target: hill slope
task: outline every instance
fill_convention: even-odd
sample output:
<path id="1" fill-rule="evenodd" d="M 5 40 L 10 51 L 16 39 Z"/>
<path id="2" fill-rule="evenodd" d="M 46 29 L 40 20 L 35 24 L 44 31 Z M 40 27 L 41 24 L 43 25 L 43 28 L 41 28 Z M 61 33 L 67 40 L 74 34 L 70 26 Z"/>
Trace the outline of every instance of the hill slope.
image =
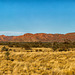
<path id="1" fill-rule="evenodd" d="M 52 42 L 56 41 L 59 42 L 63 42 L 65 38 L 66 39 L 71 40 L 71 41 L 75 41 L 75 33 L 59 34 L 53 34 L 39 33 L 34 34 L 28 33 L 26 33 L 26 34 L 18 36 L 10 36 L 0 35 L 0 41 L 6 42 L 4 41 L 9 42 L 36 42 L 34 41 L 39 42 L 39 41 L 44 42 Z"/>

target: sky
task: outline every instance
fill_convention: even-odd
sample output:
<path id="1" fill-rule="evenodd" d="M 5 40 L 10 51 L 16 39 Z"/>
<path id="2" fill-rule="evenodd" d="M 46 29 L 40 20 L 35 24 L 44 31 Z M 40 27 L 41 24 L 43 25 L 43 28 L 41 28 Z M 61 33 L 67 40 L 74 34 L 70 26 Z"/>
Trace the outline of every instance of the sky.
<path id="1" fill-rule="evenodd" d="M 52 33 L 52 34 L 59 33 L 63 34 L 73 32 L 75 32 L 75 1 L 73 0 L 0 0 L 0 35 L 9 35 L 7 36 L 14 35 L 23 35 L 25 33 Z"/>

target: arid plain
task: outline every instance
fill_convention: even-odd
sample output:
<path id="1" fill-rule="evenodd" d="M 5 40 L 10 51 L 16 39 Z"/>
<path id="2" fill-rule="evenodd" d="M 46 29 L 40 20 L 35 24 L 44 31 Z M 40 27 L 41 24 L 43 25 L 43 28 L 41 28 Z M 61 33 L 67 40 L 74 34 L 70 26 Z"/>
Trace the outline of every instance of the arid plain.
<path id="1" fill-rule="evenodd" d="M 0 75 L 75 75 L 75 48 L 73 48 L 69 51 L 64 52 L 66 51 L 58 52 L 60 51 L 54 52 L 53 52 L 51 48 L 32 48 L 32 50 L 25 50 L 24 48 L 18 47 L 20 48 L 14 47 L 9 47 L 5 45 L 5 47 L 9 49 L 9 53 L 6 52 L 8 51 L 1 51 L 2 47 L 4 47 L 4 45 L 1 45 L 0 48 Z"/>

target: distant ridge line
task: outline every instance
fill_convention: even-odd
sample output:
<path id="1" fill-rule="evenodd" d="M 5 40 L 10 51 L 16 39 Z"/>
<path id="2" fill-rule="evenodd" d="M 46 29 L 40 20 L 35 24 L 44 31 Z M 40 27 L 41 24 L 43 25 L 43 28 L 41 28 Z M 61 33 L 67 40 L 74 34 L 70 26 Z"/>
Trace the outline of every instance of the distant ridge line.
<path id="1" fill-rule="evenodd" d="M 45 42 L 62 42 L 66 39 L 71 40 L 69 41 L 75 42 L 75 32 L 71 33 L 61 34 L 58 33 L 54 34 L 47 33 L 49 34 L 45 33 L 37 33 L 33 34 L 31 33 L 27 33 L 23 35 L 15 36 L 10 36 L 0 35 L 0 41 L 7 42 L 40 42 L 38 41 Z"/>

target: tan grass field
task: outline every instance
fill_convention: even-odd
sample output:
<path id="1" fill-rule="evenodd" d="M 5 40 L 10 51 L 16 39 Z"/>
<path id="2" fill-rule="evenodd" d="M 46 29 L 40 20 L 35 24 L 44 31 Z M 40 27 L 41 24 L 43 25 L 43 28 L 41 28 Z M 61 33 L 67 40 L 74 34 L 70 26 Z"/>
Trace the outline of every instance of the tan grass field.
<path id="1" fill-rule="evenodd" d="M 1 52 L 1 50 L 3 46 L 0 46 L 0 75 L 75 75 L 75 49 L 72 49 L 72 51 L 68 51 L 64 52 L 65 51 L 61 52 L 52 52 L 52 49 L 50 48 L 32 48 L 32 52 L 28 50 L 28 53 L 27 50 L 21 48 L 17 48 L 13 47 L 15 48 L 11 48 L 7 46 L 6 47 L 13 50 L 9 51 L 10 55 L 9 56 L 10 60 L 6 60 L 6 54 L 5 56 L 6 51 Z M 43 50 L 41 51 L 38 50 Z"/>

